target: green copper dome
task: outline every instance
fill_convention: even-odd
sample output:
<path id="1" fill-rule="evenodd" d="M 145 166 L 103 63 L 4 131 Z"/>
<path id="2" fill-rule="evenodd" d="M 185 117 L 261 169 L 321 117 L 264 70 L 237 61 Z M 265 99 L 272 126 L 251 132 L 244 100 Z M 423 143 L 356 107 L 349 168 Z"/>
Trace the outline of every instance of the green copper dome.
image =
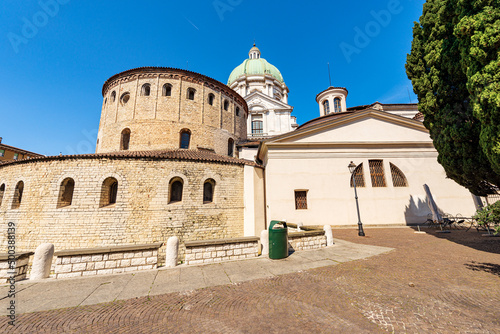
<path id="1" fill-rule="evenodd" d="M 249 54 L 251 59 L 247 59 L 240 65 L 233 70 L 228 80 L 228 86 L 235 82 L 240 76 L 247 75 L 270 75 L 283 84 L 284 82 L 282 75 L 278 69 L 264 59 L 260 57 L 260 50 L 254 45 Z"/>

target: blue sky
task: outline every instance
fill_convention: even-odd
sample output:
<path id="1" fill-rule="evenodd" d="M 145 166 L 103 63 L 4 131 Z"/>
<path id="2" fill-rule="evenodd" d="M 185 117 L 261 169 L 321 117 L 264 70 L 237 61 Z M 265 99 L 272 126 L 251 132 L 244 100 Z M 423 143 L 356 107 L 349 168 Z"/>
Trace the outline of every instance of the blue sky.
<path id="1" fill-rule="evenodd" d="M 316 1 L 206 0 L 202 1 L 99 1 L 51 0 L 33 1 L 3 0 L 0 4 L 0 136 L 5 144 L 48 155 L 94 153 L 102 101 L 101 89 L 104 82 L 113 75 L 128 69 L 144 66 L 158 66 L 188 68 L 226 83 L 231 71 L 246 58 L 254 40 L 266 59 L 281 71 L 290 90 L 289 103 L 296 108 L 293 113 L 300 124 L 319 116 L 319 109 L 314 97 L 329 86 L 327 63 L 331 66 L 332 84 L 349 89 L 348 107 L 378 102 L 387 103 L 405 103 L 417 101 L 405 73 L 404 64 L 411 47 L 413 22 L 421 16 L 423 0 L 354 1 L 356 2 Z"/>

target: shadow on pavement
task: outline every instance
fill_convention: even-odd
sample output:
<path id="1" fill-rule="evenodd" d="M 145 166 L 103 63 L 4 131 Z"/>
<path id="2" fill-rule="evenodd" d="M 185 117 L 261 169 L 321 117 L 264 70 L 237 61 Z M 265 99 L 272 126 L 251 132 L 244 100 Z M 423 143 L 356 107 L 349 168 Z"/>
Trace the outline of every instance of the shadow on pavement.
<path id="1" fill-rule="evenodd" d="M 477 250 L 496 254 L 500 254 L 500 237 L 487 237 L 483 236 L 486 232 L 479 231 L 479 232 L 473 229 L 467 231 L 463 229 L 450 229 L 448 233 L 440 233 L 439 228 L 420 227 L 420 231 L 427 233 L 441 239 L 445 239 Z M 413 230 L 418 231 L 418 226 L 410 226 Z"/>
<path id="2" fill-rule="evenodd" d="M 464 265 L 469 269 L 473 271 L 483 271 L 500 277 L 500 265 L 491 263 L 478 263 L 474 261 L 470 263 Z"/>

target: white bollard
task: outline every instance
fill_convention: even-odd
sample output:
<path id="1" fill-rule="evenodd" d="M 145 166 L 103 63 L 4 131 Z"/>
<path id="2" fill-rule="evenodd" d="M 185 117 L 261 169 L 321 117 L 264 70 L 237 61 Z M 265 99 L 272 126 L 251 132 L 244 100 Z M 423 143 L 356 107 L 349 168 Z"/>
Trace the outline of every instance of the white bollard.
<path id="1" fill-rule="evenodd" d="M 49 243 L 45 243 L 38 246 L 35 251 L 30 277 L 30 280 L 44 279 L 49 277 L 54 253 L 54 245 Z"/>
<path id="2" fill-rule="evenodd" d="M 269 253 L 269 234 L 268 230 L 263 230 L 260 237 L 261 245 L 262 248 L 261 255 L 268 255 Z"/>
<path id="3" fill-rule="evenodd" d="M 297 229 L 299 232 L 304 230 L 301 228 L 303 227 L 303 223 L 302 222 L 298 222 L 297 225 Z"/>
<path id="4" fill-rule="evenodd" d="M 168 267 L 173 267 L 177 266 L 178 257 L 179 241 L 178 237 L 174 236 L 168 239 L 166 249 L 166 259 L 165 266 Z"/>
<path id="5" fill-rule="evenodd" d="M 334 245 L 333 239 L 333 235 L 331 226 L 329 225 L 324 225 L 323 230 L 324 228 L 326 238 L 327 240 L 327 247 L 330 246 Z"/>

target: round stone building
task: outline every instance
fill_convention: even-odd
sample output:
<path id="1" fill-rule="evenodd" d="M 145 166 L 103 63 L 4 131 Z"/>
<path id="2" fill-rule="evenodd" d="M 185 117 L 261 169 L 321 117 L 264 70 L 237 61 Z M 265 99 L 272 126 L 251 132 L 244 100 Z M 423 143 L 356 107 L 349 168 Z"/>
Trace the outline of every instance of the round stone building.
<path id="1" fill-rule="evenodd" d="M 240 95 L 222 83 L 198 73 L 173 68 L 143 67 L 116 74 L 104 83 L 102 112 L 95 154 L 40 157 L 0 164 L 0 252 L 8 250 L 8 223 L 16 224 L 16 251 L 33 251 L 41 243 L 53 243 L 56 251 L 61 250 L 165 242 L 171 236 L 179 237 L 181 244 L 185 241 L 230 238 L 257 235 L 264 226 L 264 217 L 255 213 L 263 211 L 262 206 L 255 205 L 255 197 L 263 183 L 263 168 L 252 161 L 237 158 L 234 146 L 246 138 L 247 104 Z M 251 198 L 245 198 L 247 192 Z"/>

